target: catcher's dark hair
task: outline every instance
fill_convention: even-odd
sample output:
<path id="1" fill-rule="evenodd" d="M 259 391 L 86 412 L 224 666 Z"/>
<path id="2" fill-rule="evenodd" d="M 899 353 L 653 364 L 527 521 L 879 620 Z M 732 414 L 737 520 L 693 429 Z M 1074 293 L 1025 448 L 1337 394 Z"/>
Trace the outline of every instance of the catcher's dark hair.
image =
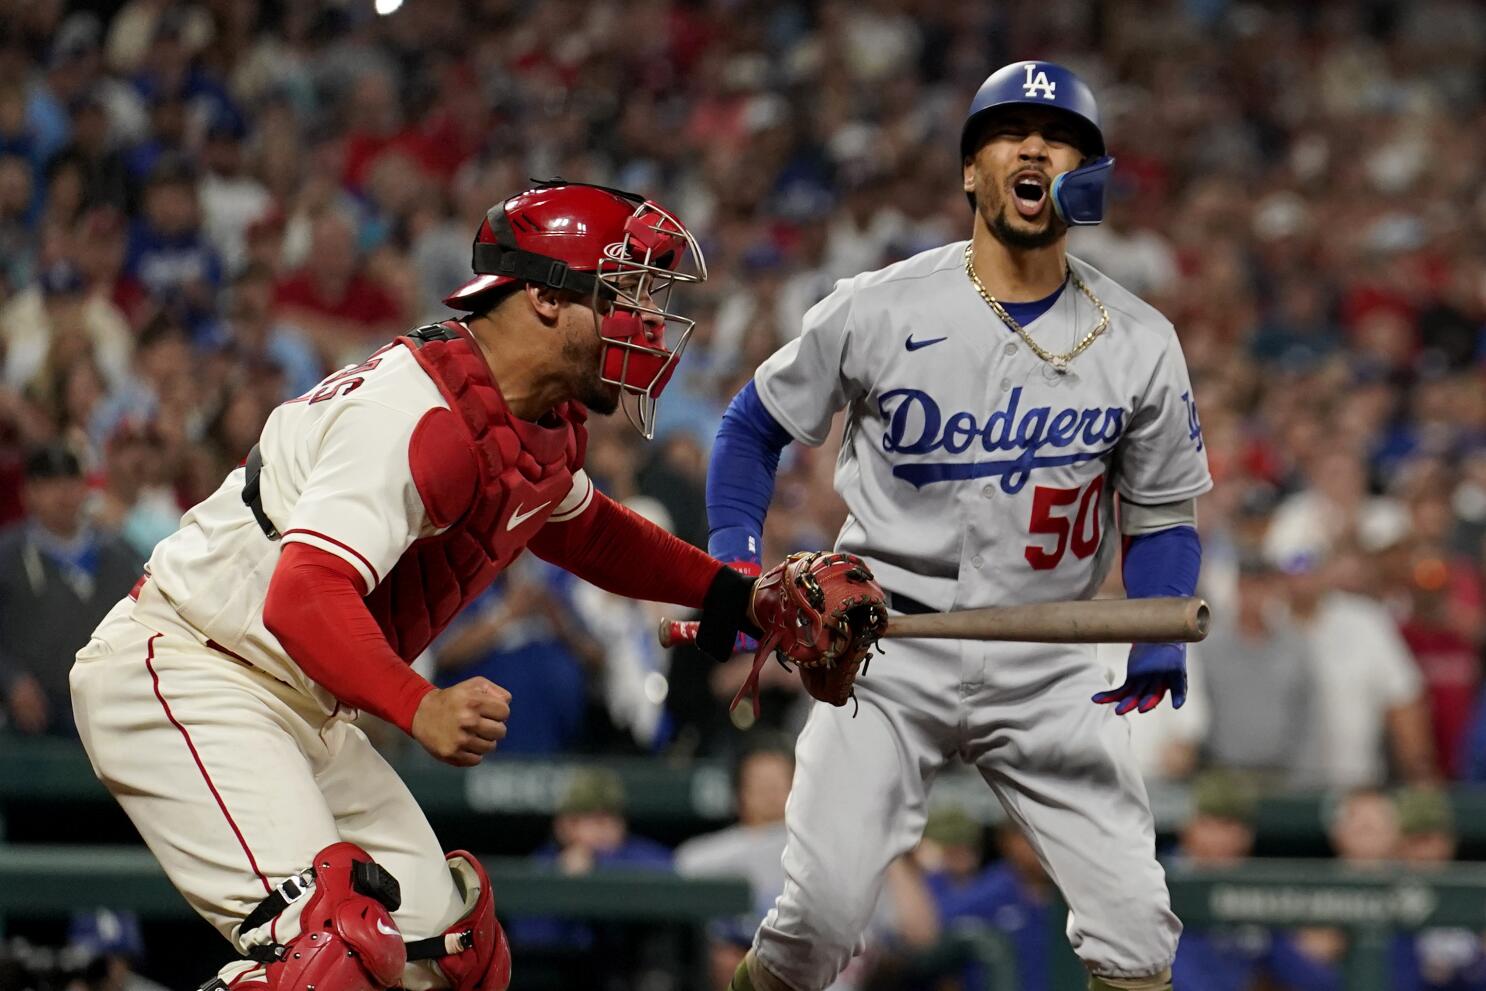
<path id="1" fill-rule="evenodd" d="M 468 313 L 471 319 L 490 316 L 504 302 L 525 286 L 524 282 L 516 281 L 491 290 L 476 297 L 474 303 L 478 308 Z"/>

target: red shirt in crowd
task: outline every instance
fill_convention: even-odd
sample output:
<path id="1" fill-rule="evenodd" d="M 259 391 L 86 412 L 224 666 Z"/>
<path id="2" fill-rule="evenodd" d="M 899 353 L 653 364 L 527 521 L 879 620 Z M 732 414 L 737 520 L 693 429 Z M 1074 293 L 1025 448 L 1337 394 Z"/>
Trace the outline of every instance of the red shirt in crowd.
<path id="1" fill-rule="evenodd" d="M 327 293 L 311 275 L 305 272 L 297 272 L 280 282 L 276 290 L 276 307 L 295 307 L 333 318 L 354 321 L 373 326 L 405 319 L 398 300 L 373 281 L 360 274 L 354 275 L 339 294 Z"/>

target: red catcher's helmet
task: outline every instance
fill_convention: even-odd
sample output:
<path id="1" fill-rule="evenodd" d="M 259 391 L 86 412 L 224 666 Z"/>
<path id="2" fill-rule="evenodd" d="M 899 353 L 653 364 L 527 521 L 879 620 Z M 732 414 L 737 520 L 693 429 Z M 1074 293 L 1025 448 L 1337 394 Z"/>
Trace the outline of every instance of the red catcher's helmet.
<path id="1" fill-rule="evenodd" d="M 491 208 L 477 230 L 472 251 L 473 278 L 443 300 L 449 307 L 475 313 L 483 308 L 493 290 L 518 282 L 532 282 L 573 292 L 590 299 L 599 336 L 603 342 L 601 378 L 636 400 L 624 406 L 626 414 L 646 438 L 653 437 L 655 402 L 670 378 L 695 323 L 668 310 L 671 290 L 677 282 L 702 282 L 707 276 L 704 258 L 692 234 L 675 216 L 653 201 L 635 194 L 600 186 L 554 179 L 511 197 Z M 668 328 L 676 324 L 675 346 L 667 347 Z"/>

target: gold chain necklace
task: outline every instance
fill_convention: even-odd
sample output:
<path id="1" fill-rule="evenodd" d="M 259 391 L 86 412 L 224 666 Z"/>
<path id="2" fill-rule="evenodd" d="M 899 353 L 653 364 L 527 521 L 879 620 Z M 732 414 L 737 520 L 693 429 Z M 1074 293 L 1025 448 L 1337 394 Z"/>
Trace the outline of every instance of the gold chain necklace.
<path id="1" fill-rule="evenodd" d="M 1048 363 L 1059 373 L 1066 373 L 1070 361 L 1089 347 L 1106 329 L 1109 323 L 1109 315 L 1103 304 L 1070 267 L 1068 271 L 1073 285 L 1087 297 L 1099 311 L 1101 317 L 1097 325 L 1066 354 L 1052 354 L 1041 347 L 1018 322 L 1010 315 L 999 301 L 989 293 L 973 268 L 973 242 L 967 244 L 965 251 L 965 269 L 969 278 L 984 301 L 1005 325 L 1018 334 L 1027 345 L 1039 358 Z"/>

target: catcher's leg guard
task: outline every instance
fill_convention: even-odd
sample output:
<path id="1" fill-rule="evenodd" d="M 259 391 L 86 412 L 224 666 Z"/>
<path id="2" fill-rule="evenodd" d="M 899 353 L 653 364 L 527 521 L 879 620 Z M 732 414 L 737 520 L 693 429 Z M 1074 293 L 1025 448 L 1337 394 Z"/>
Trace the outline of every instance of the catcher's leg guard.
<path id="1" fill-rule="evenodd" d="M 401 904 L 397 881 L 356 844 L 341 842 L 317 853 L 310 868 L 285 882 L 250 914 L 240 929 L 245 933 L 266 926 L 289 905 L 308 895 L 299 917 L 300 933 L 284 943 L 268 942 L 249 947 L 248 956 L 264 966 L 228 983 L 219 979 L 204 986 L 244 991 L 382 991 L 400 984 L 406 964 L 406 945 L 389 913 Z"/>
<path id="2" fill-rule="evenodd" d="M 511 976 L 511 958 L 505 934 L 494 913 L 493 894 L 488 876 L 477 860 L 464 850 L 446 853 L 446 860 L 465 905 L 465 914 L 440 935 L 408 944 L 409 960 L 432 959 L 454 991 L 507 991 Z"/>

